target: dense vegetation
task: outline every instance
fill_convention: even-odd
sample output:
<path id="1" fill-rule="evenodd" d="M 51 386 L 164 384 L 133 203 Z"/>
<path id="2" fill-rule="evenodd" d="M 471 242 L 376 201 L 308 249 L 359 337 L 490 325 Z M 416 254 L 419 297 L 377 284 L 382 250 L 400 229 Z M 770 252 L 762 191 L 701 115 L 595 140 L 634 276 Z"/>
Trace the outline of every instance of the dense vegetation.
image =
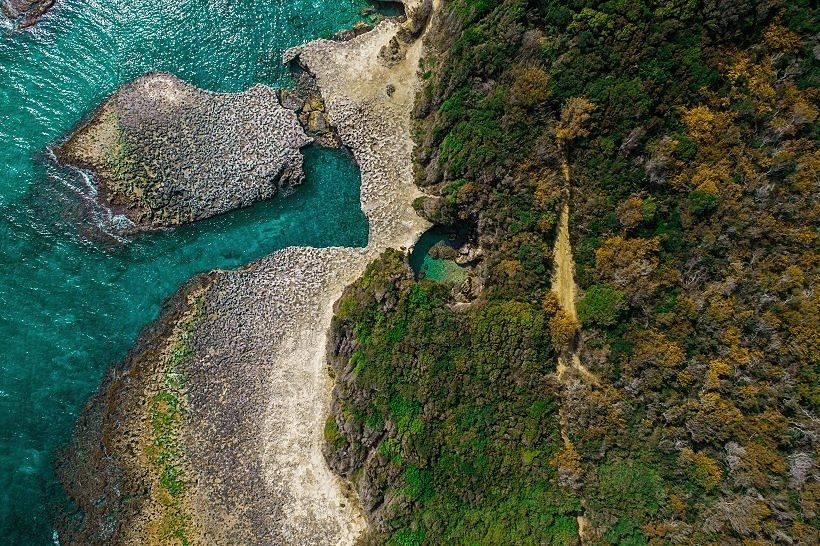
<path id="1" fill-rule="evenodd" d="M 445 286 L 431 282 L 415 283 L 402 253 L 389 251 L 342 297 L 334 323 L 336 353 L 333 360 L 337 381 L 334 414 L 324 430 L 332 467 L 359 480 L 362 499 L 368 509 L 379 512 L 380 524 L 374 541 L 392 544 L 445 543 L 544 544 L 544 536 L 554 537 L 552 543 L 567 544 L 577 533 L 574 515 L 580 507 L 573 491 L 556 489 L 557 471 L 549 462 L 561 448 L 552 375 L 554 359 L 544 315 L 539 306 L 513 301 L 486 302 L 459 314 L 445 305 L 451 294 Z"/>
<path id="2" fill-rule="evenodd" d="M 818 271 L 818 184 L 820 180 L 817 6 L 808 0 L 532 1 L 452 0 L 428 34 L 430 53 L 420 66 L 426 83 L 416 106 L 417 183 L 437 198 L 419 201 L 419 211 L 438 223 L 466 229 L 485 257 L 475 272 L 485 288 L 470 306 L 453 306 L 449 287 L 411 279 L 397 254 L 386 255 L 342 300 L 335 323 L 337 388 L 327 432 L 329 461 L 357 484 L 376 525 L 373 542 L 401 544 L 576 543 L 576 515 L 585 514 L 585 544 L 815 544 L 819 542 L 818 421 L 820 358 Z M 549 291 L 556 222 L 565 194 L 562 163 L 570 170 L 570 228 L 579 287 L 580 358 L 598 381 L 568 375 L 558 381 L 550 332 L 560 314 Z"/>

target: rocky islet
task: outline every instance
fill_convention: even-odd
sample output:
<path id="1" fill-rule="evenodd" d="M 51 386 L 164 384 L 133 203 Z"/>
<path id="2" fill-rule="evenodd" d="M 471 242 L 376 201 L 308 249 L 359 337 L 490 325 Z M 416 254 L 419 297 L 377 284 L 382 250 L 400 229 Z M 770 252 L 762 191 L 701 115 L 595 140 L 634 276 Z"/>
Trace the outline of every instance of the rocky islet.
<path id="1" fill-rule="evenodd" d="M 100 199 L 116 213 L 125 215 L 134 226 L 128 231 L 143 231 L 171 227 L 216 215 L 269 198 L 302 182 L 303 176 L 301 148 L 313 141 L 303 131 L 294 112 L 280 105 L 275 90 L 259 84 L 242 93 L 214 93 L 198 89 L 169 74 L 155 73 L 143 76 L 120 88 L 110 97 L 54 151 L 61 162 L 93 170 L 100 185 Z"/>

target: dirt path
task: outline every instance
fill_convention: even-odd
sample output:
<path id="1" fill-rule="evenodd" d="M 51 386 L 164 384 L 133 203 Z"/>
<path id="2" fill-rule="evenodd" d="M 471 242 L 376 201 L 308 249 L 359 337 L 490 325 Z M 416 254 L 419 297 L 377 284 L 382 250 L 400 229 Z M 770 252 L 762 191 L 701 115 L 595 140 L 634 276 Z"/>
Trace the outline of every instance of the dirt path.
<path id="1" fill-rule="evenodd" d="M 577 291 L 573 274 L 574 264 L 569 236 L 569 206 L 568 199 L 566 199 L 561 210 L 554 253 L 554 259 L 556 266 L 552 289 L 558 296 L 560 308 L 577 320 L 577 313 L 575 303 Z"/>
<path id="2" fill-rule="evenodd" d="M 563 158 L 561 167 L 565 186 L 563 193 L 563 204 L 560 215 L 554 253 L 555 272 L 551 289 L 558 297 L 560 308 L 578 322 L 576 306 L 576 301 L 578 290 L 574 277 L 574 263 L 569 234 L 569 208 L 571 181 L 569 166 L 567 160 Z M 574 342 L 569 349 L 559 354 L 556 371 L 559 381 L 565 381 L 569 379 L 566 375 L 569 369 L 575 370 L 581 378 L 593 384 L 599 384 L 599 379 L 580 362 L 578 342 Z M 585 515 L 586 509 L 586 503 L 582 497 L 582 511 L 577 517 L 579 543 L 583 545 L 586 541 L 587 535 L 588 521 Z M 561 429 L 561 436 L 565 446 L 571 446 L 571 441 L 567 432 L 568 426 L 566 413 L 562 408 L 559 412 L 559 421 Z"/>
<path id="3" fill-rule="evenodd" d="M 562 172 L 565 184 L 564 197 L 564 203 L 561 210 L 554 253 L 555 272 L 551 289 L 558 296 L 560 308 L 577 321 L 576 299 L 578 290 L 574 278 L 574 263 L 569 234 L 569 208 L 570 186 L 570 173 L 568 163 L 563 159 L 562 164 Z M 565 373 L 571 367 L 580 373 L 582 377 L 593 383 L 598 383 L 597 377 L 584 367 L 580 360 L 578 345 L 574 342 L 569 353 L 559 355 L 557 369 L 559 379 L 563 379 Z"/>

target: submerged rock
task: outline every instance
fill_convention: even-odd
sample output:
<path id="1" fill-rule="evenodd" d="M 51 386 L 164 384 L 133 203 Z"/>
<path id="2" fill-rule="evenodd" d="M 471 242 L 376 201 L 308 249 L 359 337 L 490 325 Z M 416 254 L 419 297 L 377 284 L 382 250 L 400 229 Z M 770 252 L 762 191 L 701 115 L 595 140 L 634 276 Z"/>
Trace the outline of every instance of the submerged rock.
<path id="1" fill-rule="evenodd" d="M 192 518 L 195 475 L 189 464 L 188 449 L 185 443 L 183 421 L 188 405 L 185 389 L 185 365 L 192 355 L 188 339 L 193 336 L 198 323 L 204 321 L 202 301 L 210 286 L 218 280 L 219 273 L 198 275 L 182 287 L 178 293 L 164 303 L 162 317 L 142 330 L 136 345 L 122 362 L 108 371 L 100 389 L 89 401 L 79 419 L 74 437 L 57 461 L 56 473 L 76 508 L 75 512 L 66 512 L 54 523 L 60 545 L 81 546 L 165 544 L 172 535 L 184 543 L 203 544 L 202 525 Z"/>
<path id="2" fill-rule="evenodd" d="M 258 85 L 242 93 L 212 93 L 195 88 L 168 74 L 154 73 L 139 78 L 121 88 L 106 100 L 90 119 L 75 130 L 68 140 L 55 150 L 61 162 L 90 169 L 96 174 L 100 187 L 100 199 L 115 212 L 127 216 L 135 225 L 134 232 L 175 226 L 206 218 L 271 197 L 278 191 L 300 184 L 304 177 L 300 149 L 311 141 L 301 127 L 294 112 L 281 106 L 273 89 Z"/>
<path id="3" fill-rule="evenodd" d="M 34 25 L 40 18 L 44 14 L 54 5 L 54 0 L 0 0 L 0 9 L 5 17 L 13 21 L 18 28 L 25 28 Z"/>

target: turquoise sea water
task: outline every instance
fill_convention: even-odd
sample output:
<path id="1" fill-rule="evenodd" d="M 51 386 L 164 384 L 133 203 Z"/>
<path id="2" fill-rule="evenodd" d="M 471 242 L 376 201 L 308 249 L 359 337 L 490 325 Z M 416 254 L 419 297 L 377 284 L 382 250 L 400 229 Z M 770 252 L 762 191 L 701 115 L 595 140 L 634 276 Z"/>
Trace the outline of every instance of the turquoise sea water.
<path id="1" fill-rule="evenodd" d="M 337 151 L 306 149 L 307 182 L 292 195 L 173 231 L 146 235 L 124 242 L 105 235 L 95 224 L 105 225 L 105 213 L 89 205 L 93 190 L 83 175 L 53 166 L 45 150 L 116 87 L 148 71 L 166 70 L 199 87 L 221 91 L 239 91 L 256 83 L 287 84 L 288 73 L 279 61 L 283 49 L 316 37 L 325 36 L 355 23 L 366 0 L 58 0 L 56 8 L 34 30 L 15 34 L 0 27 L 0 543 L 37 546 L 53 543 L 51 524 L 62 497 L 51 470 L 56 450 L 67 440 L 83 402 L 97 387 L 104 368 L 122 359 L 143 326 L 157 317 L 161 301 L 195 273 L 214 268 L 234 267 L 288 245 L 366 245 L 367 223 L 359 208 L 359 173 L 353 162 Z"/>
<path id="2" fill-rule="evenodd" d="M 410 265 L 418 279 L 424 278 L 438 282 L 451 282 L 460 283 L 464 281 L 467 275 L 466 268 L 459 266 L 454 260 L 434 258 L 429 255 L 430 250 L 438 243 L 443 242 L 454 248 L 460 247 L 464 243 L 465 234 L 455 233 L 443 227 L 436 226 L 425 232 L 419 239 L 414 247 L 410 257 Z"/>

